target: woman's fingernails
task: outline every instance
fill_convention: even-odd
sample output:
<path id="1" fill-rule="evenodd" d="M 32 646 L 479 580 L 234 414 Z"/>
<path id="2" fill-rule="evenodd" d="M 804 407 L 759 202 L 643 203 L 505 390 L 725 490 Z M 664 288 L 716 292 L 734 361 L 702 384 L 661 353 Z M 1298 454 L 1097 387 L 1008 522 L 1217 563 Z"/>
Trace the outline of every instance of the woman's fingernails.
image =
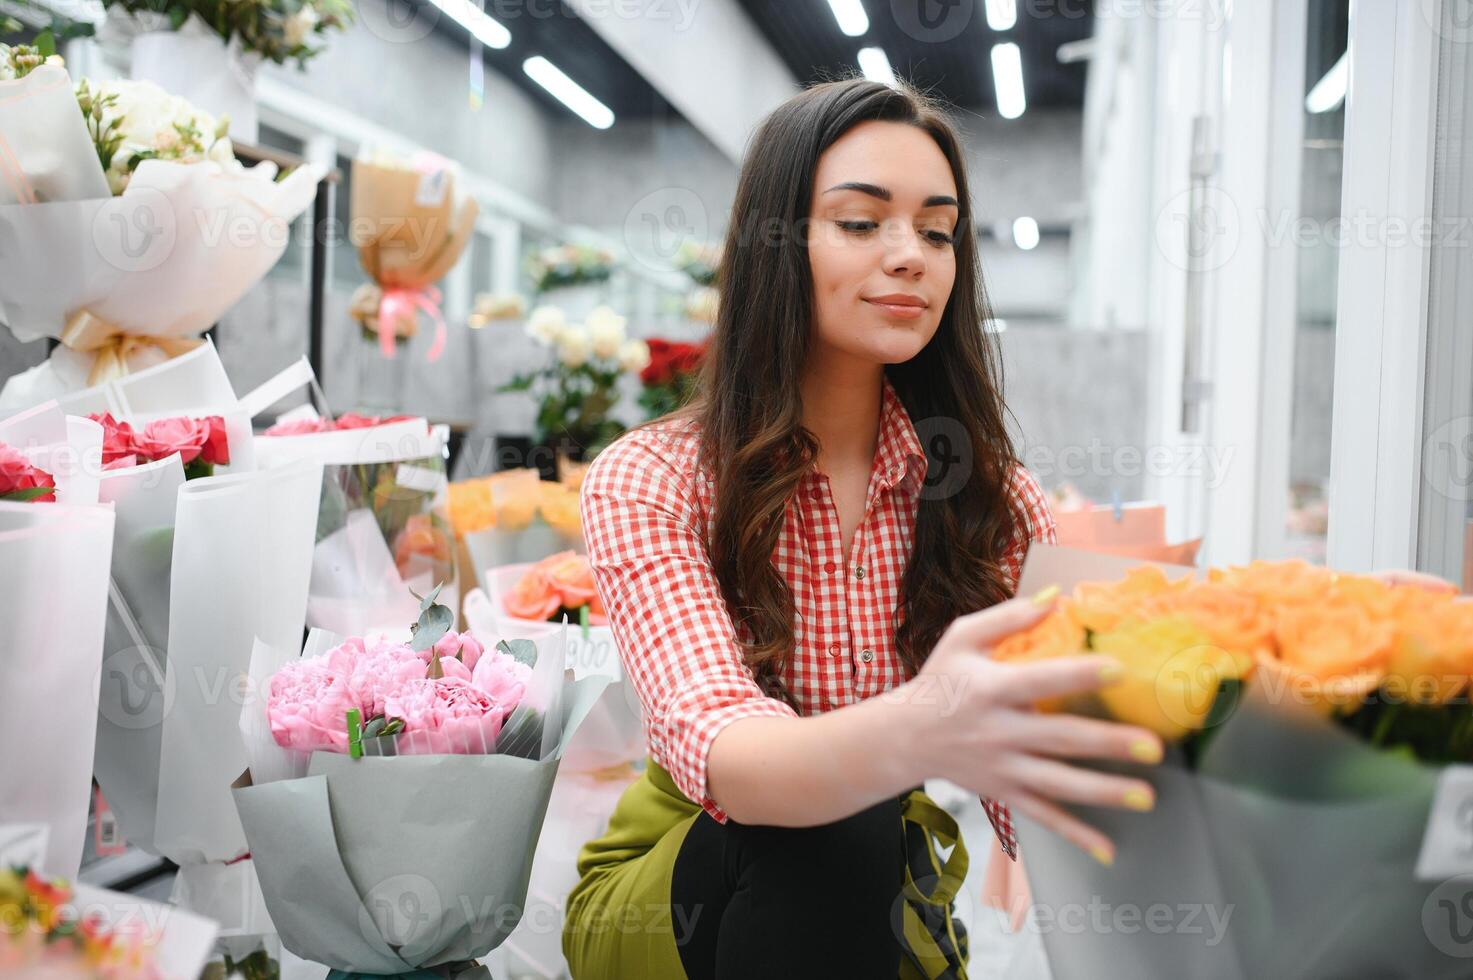
<path id="1" fill-rule="evenodd" d="M 1124 668 L 1116 661 L 1110 660 L 1100 666 L 1099 673 L 1099 677 L 1101 681 L 1108 684 L 1120 681 L 1124 676 Z"/>
<path id="2" fill-rule="evenodd" d="M 1126 806 L 1131 809 L 1142 812 L 1150 812 L 1154 807 L 1154 798 L 1152 794 L 1142 789 L 1133 789 L 1126 792 L 1123 799 Z"/>
<path id="3" fill-rule="evenodd" d="M 1157 741 L 1146 739 L 1138 739 L 1130 745 L 1130 755 L 1137 760 L 1146 763 L 1158 763 L 1162 761 L 1163 751 L 1161 744 Z"/>
<path id="4" fill-rule="evenodd" d="M 1059 585 L 1050 585 L 1040 590 L 1033 596 L 1031 601 L 1034 606 L 1041 608 L 1048 606 L 1051 603 L 1059 596 L 1061 589 Z"/>
<path id="5" fill-rule="evenodd" d="M 1108 867 L 1113 865 L 1114 861 L 1114 855 L 1109 849 L 1103 846 L 1097 845 L 1090 850 L 1091 855 L 1101 864 Z"/>

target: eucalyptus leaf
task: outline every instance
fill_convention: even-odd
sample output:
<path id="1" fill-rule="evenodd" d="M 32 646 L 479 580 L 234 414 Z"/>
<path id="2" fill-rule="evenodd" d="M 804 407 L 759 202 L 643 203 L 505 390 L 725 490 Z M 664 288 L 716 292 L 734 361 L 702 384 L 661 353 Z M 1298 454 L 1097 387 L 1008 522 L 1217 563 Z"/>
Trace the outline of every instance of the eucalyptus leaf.
<path id="1" fill-rule="evenodd" d="M 533 641 L 525 639 L 513 639 L 509 641 L 502 640 L 498 642 L 497 649 L 504 654 L 512 657 L 518 662 L 530 667 L 535 667 L 537 660 L 537 647 Z"/>
<path id="2" fill-rule="evenodd" d="M 364 727 L 363 731 L 364 737 L 377 737 L 383 734 L 387 724 L 387 719 L 383 716 L 378 716 L 369 721 Z"/>

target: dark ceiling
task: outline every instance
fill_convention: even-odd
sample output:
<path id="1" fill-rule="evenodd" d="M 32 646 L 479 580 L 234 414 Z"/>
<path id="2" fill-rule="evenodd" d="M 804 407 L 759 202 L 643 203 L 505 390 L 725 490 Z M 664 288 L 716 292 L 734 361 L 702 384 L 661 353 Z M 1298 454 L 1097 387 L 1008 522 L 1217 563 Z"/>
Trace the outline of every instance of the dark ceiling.
<path id="1" fill-rule="evenodd" d="M 1061 44 L 1089 37 L 1093 31 L 1093 0 L 1017 0 L 1018 24 L 1001 35 L 989 30 L 984 13 L 985 0 L 862 0 L 871 22 L 864 37 L 849 38 L 840 31 L 825 0 L 737 0 L 801 84 L 855 72 L 860 47 L 882 45 L 897 73 L 954 105 L 986 114 L 995 111 L 989 54 L 993 42 L 1015 40 L 1022 48 L 1026 95 L 1030 107 L 1080 107 L 1083 101 L 1086 64 L 1059 64 L 1056 51 Z M 670 116 L 678 112 L 562 0 L 483 0 L 487 13 L 516 12 L 499 18 L 513 36 L 507 49 L 483 51 L 486 69 L 502 73 L 554 114 L 573 115 L 521 72 L 523 59 L 542 53 L 623 119 Z M 466 42 L 470 34 L 447 16 L 439 16 L 437 29 Z M 427 7 L 429 0 L 385 0 L 399 10 Z M 691 84 L 741 84 L 741 79 L 700 79 Z"/>
<path id="2" fill-rule="evenodd" d="M 1011 40 L 1021 47 L 1026 98 L 1030 107 L 1081 107 L 1084 100 L 1086 63 L 1060 64 L 1056 52 L 1062 43 L 1088 38 L 1093 32 L 1093 0 L 1017 0 L 1017 24 L 1007 32 L 994 33 L 985 21 L 984 0 L 862 0 L 871 26 L 862 38 L 842 34 L 826 0 L 738 0 L 801 83 L 849 74 L 857 69 L 856 54 L 861 47 L 882 46 L 897 74 L 954 105 L 988 114 L 995 111 L 989 52 L 994 43 Z"/>

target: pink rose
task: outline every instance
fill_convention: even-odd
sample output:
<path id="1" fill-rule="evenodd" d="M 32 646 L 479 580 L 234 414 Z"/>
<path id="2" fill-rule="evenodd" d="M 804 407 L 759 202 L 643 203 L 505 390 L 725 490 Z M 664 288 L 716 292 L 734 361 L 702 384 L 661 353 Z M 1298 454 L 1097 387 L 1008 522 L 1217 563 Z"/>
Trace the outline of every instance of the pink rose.
<path id="1" fill-rule="evenodd" d="M 493 752 L 505 713 L 499 703 L 471 684 L 459 679 L 443 678 L 435 680 L 424 679 L 405 684 L 387 700 L 386 713 L 391 719 L 403 719 L 406 729 L 398 738 L 396 748 L 400 755 L 434 754 L 488 754 Z"/>
<path id="2" fill-rule="evenodd" d="M 158 420 L 147 424 L 141 433 L 136 435 L 134 442 L 138 453 L 148 460 L 159 460 L 175 453 L 179 453 L 182 465 L 188 465 L 200 456 L 210 436 L 210 427 L 206 421 L 181 417 Z"/>
<path id="3" fill-rule="evenodd" d="M 327 419 L 315 418 L 306 418 L 278 423 L 268 428 L 264 434 L 268 436 L 286 436 L 312 434 L 328 431 L 331 426 L 331 421 Z"/>
<path id="4" fill-rule="evenodd" d="M 412 419 L 416 416 L 406 415 L 399 415 L 387 417 L 368 416 L 350 412 L 339 416 L 333 426 L 337 430 L 349 430 L 374 427 Z"/>
<path id="5" fill-rule="evenodd" d="M 21 453 L 8 445 L 0 442 L 0 499 L 10 498 L 32 502 L 55 502 L 55 481 L 51 475 L 35 466 Z M 33 495 L 34 491 L 41 488 L 51 488 L 51 492 Z"/>

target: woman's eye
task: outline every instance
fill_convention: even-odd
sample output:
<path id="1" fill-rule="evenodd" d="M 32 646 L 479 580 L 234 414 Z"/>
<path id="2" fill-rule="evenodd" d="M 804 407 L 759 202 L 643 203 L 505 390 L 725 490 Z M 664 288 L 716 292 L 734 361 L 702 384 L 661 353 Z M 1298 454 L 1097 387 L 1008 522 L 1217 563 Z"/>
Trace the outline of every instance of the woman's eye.
<path id="1" fill-rule="evenodd" d="M 837 222 L 838 226 L 847 231 L 855 233 L 864 233 L 875 230 L 878 226 L 877 222 L 865 220 L 849 221 L 841 220 Z"/>
<path id="2" fill-rule="evenodd" d="M 944 246 L 953 244 L 955 240 L 954 236 L 946 232 L 938 230 L 928 230 L 924 234 L 931 243 L 938 246 Z"/>

